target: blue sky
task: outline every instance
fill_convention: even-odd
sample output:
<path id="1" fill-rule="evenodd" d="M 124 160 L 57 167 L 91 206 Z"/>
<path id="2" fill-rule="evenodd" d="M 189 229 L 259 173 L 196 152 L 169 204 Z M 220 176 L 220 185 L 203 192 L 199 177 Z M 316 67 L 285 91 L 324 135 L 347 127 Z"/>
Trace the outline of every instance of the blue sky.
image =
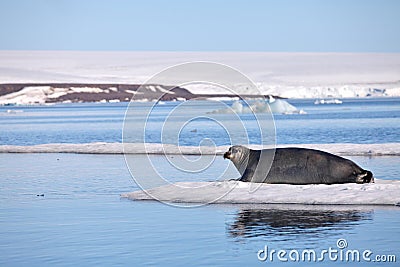
<path id="1" fill-rule="evenodd" d="M 114 0 L 0 0 L 0 50 L 105 50 L 118 51 L 122 50 L 193 51 L 259 51 L 282 52 L 400 52 L 400 0 L 264 0 L 232 1 L 216 0 L 190 1 L 180 0 L 146 0 L 140 1 Z"/>

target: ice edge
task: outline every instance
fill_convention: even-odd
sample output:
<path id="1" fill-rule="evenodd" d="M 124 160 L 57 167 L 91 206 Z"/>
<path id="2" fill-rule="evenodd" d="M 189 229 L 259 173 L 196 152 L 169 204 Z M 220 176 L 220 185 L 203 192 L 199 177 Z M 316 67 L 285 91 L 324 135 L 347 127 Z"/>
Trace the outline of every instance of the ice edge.
<path id="1" fill-rule="evenodd" d="M 250 192 L 251 183 L 235 182 L 230 181 L 216 182 L 183 182 L 159 187 L 143 191 L 137 191 L 121 194 L 121 198 L 125 198 L 136 201 L 149 200 L 155 200 L 173 203 L 234 204 L 290 204 L 323 205 L 381 205 L 400 206 L 400 181 L 381 180 L 377 179 L 375 183 L 367 184 L 304 185 L 268 184 L 262 184 L 255 192 Z M 185 187 L 192 186 L 189 193 L 185 190 L 181 190 L 183 184 Z M 223 196 L 219 198 L 216 196 Z"/>
<path id="2" fill-rule="evenodd" d="M 42 144 L 27 146 L 5 145 L 0 145 L 0 153 L 67 153 L 90 154 L 151 154 L 160 155 L 165 154 L 204 155 L 222 155 L 230 146 L 208 147 L 186 146 L 179 146 L 168 144 L 137 144 L 133 143 L 129 144 L 96 142 L 96 143 L 71 144 L 63 143 Z M 400 156 L 400 143 L 364 144 L 337 143 L 335 144 L 286 144 L 276 146 L 278 147 L 297 147 L 315 149 L 321 150 L 339 155 L 358 156 Z M 255 149 L 263 148 L 258 145 L 250 145 L 249 147 Z"/>

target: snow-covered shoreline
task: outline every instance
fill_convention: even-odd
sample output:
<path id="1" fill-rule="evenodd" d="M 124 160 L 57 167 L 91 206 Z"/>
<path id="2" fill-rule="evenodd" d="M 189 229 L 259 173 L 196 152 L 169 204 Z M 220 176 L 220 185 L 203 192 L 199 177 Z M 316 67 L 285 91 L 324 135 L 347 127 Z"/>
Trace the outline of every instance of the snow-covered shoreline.
<path id="1" fill-rule="evenodd" d="M 160 155 L 165 154 L 202 155 L 222 155 L 230 146 L 206 147 L 188 146 L 183 146 L 179 147 L 175 145 L 167 144 L 157 144 L 153 143 L 143 144 L 132 144 L 112 143 L 98 142 L 96 143 L 72 144 L 64 143 L 42 144 L 28 146 L 6 145 L 0 145 L 0 153 L 69 153 L 92 154 L 149 154 Z M 336 143 L 338 144 L 293 144 L 279 145 L 276 147 L 298 147 L 322 150 L 331 153 L 344 156 L 400 156 L 400 143 L 364 144 Z M 261 147 L 256 145 L 252 145 L 248 147 L 255 149 L 260 149 Z"/>
<path id="2" fill-rule="evenodd" d="M 400 97 L 400 53 L 277 53 L 255 52 L 116 52 L 40 51 L 0 51 L 0 83 L 4 84 L 17 83 L 37 83 L 45 85 L 51 83 L 114 84 L 143 84 L 154 75 L 166 68 L 182 63 L 197 61 L 207 61 L 225 64 L 234 68 L 246 75 L 257 84 L 258 91 L 251 90 L 245 85 L 236 85 L 232 89 L 237 93 L 243 95 L 273 95 L 288 98 L 333 98 L 372 97 Z M 191 84 L 183 86 L 193 94 L 227 94 L 231 93 L 219 87 L 202 84 Z M 45 89 L 52 92 L 52 97 L 66 93 L 66 90 Z M 98 88 L 93 90 L 103 95 L 104 91 Z M 27 102 L 19 96 L 18 101 Z M 41 102 L 42 98 L 34 100 Z"/>
<path id="3" fill-rule="evenodd" d="M 109 103 L 122 102 L 129 102 L 132 98 L 134 101 L 147 102 L 161 100 L 166 101 L 170 100 L 174 101 L 178 100 L 205 99 L 218 101 L 229 100 L 238 100 L 237 95 L 216 86 L 198 85 L 188 85 L 183 88 L 179 87 L 178 93 L 174 90 L 169 91 L 169 85 L 142 85 L 134 84 L 122 86 L 133 89 L 119 89 L 120 84 L 77 84 L 69 86 L 65 86 L 65 84 L 43 84 L 39 85 L 23 84 L 0 84 L 0 105 L 39 105 L 59 103 L 86 102 Z M 315 99 L 318 103 L 322 98 L 322 104 L 331 99 L 338 98 L 342 99 L 346 98 L 389 97 L 400 97 L 400 81 L 397 87 L 387 88 L 383 85 L 378 85 L 379 88 L 369 85 L 343 85 L 331 87 L 329 86 L 316 86 L 312 87 L 300 86 L 275 86 L 265 83 L 257 83 L 258 91 L 250 90 L 245 86 L 241 85 L 237 85 L 232 89 L 244 98 L 256 97 L 261 95 L 295 99 Z M 21 89 L 4 94 L 2 87 L 20 87 Z M 138 87 L 142 87 L 141 92 L 136 92 Z"/>

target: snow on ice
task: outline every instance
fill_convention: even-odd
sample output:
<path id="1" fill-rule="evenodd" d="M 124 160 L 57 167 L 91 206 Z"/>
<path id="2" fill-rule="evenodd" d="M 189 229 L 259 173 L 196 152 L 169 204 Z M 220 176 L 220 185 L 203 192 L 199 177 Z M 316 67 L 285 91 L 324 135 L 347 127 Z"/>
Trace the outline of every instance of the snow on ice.
<path id="1" fill-rule="evenodd" d="M 222 146 L 212 147 L 202 146 L 201 148 L 197 146 L 178 146 L 170 144 L 161 144 L 153 143 L 141 144 L 129 143 L 127 144 L 117 143 L 94 142 L 96 143 L 73 144 L 63 143 L 43 144 L 27 146 L 7 145 L 0 145 L 0 153 L 72 153 L 95 154 L 163 154 L 204 155 L 222 155 L 230 146 Z M 360 156 L 381 156 L 385 155 L 396 156 L 400 156 L 400 143 L 366 144 L 334 143 L 336 144 L 302 144 L 280 145 L 276 147 L 296 147 L 316 149 L 339 155 Z M 253 149 L 261 149 L 260 145 L 248 145 Z"/>
<path id="2" fill-rule="evenodd" d="M 121 197 L 133 200 L 151 200 L 155 198 L 160 201 L 176 203 L 205 203 L 244 204 L 296 204 L 329 205 L 400 205 L 400 181 L 380 180 L 376 180 L 375 183 L 363 184 L 306 185 L 268 184 L 256 184 L 233 181 L 209 182 L 182 182 L 158 187 L 144 191 L 137 191 L 120 195 Z M 190 190 L 183 190 L 183 188 L 190 188 Z M 257 188 L 253 191 L 251 188 Z"/>

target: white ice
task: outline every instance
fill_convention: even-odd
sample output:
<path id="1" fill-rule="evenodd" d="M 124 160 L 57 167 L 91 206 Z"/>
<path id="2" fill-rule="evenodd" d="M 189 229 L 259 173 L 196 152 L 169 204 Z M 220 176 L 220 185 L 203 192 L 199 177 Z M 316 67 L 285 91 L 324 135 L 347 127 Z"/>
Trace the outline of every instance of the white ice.
<path id="1" fill-rule="evenodd" d="M 0 83 L 46 83 L 50 82 L 97 83 L 143 83 L 155 74 L 168 67 L 181 63 L 193 61 L 210 61 L 229 65 L 241 71 L 257 84 L 260 92 L 255 92 L 243 85 L 237 84 L 234 89 L 239 94 L 269 94 L 292 98 L 335 98 L 377 96 L 400 96 L 400 84 L 399 79 L 400 67 L 400 53 L 280 53 L 250 52 L 107 52 L 49 51 L 0 51 Z M 201 94 L 230 93 L 214 86 L 196 85 L 198 86 L 187 86 L 192 92 Z"/>
<path id="2" fill-rule="evenodd" d="M 343 102 L 341 100 L 337 99 L 318 99 L 316 100 L 315 100 L 314 104 L 318 105 L 319 104 L 342 104 Z"/>
<path id="3" fill-rule="evenodd" d="M 13 103 L 22 105 L 27 104 L 44 104 L 48 99 L 57 98 L 67 94 L 74 93 L 83 93 L 81 92 L 90 93 L 101 93 L 106 91 L 99 88 L 81 87 L 59 88 L 55 88 L 48 86 L 28 86 L 19 91 L 12 93 L 6 95 L 0 96 L 0 105 L 3 104 Z"/>
<path id="4" fill-rule="evenodd" d="M 27 105 L 36 104 L 44 104 L 50 100 L 61 97 L 61 96 L 73 93 L 110 93 L 110 91 L 118 90 L 114 87 L 110 87 L 106 89 L 103 89 L 95 87 L 78 87 L 60 88 L 48 86 L 27 86 L 19 91 L 4 95 L 0 96 L 0 105 L 9 104 Z M 147 85 L 142 88 L 149 90 L 153 92 L 158 92 L 172 94 L 176 94 L 173 92 L 171 92 L 159 86 Z M 111 102 L 111 103 L 120 102 L 116 98 L 108 101 L 104 99 L 102 100 L 98 101 L 102 103 Z M 130 90 L 126 90 L 127 93 L 138 94 L 143 94 L 143 92 L 138 92 Z M 63 102 L 66 103 L 71 103 L 70 99 Z M 141 99 L 141 101 L 147 102 L 147 99 Z"/>
<path id="5" fill-rule="evenodd" d="M 185 203 L 225 203 L 242 204 L 246 203 L 271 204 L 310 204 L 314 205 L 318 204 L 335 205 L 400 205 L 400 181 L 380 180 L 376 180 L 375 183 L 363 184 L 309 185 L 264 184 L 256 184 L 233 181 L 209 182 L 183 182 L 159 187 L 151 189 L 146 192 L 142 191 L 138 191 L 122 194 L 122 197 L 134 200 L 150 200 L 154 197 L 161 201 Z M 251 188 L 257 188 L 255 191 Z"/>
<path id="6" fill-rule="evenodd" d="M 229 146 L 222 146 L 212 147 L 202 146 L 201 149 L 197 146 L 178 146 L 170 144 L 158 144 L 154 143 L 140 144 L 130 143 L 126 144 L 118 143 L 112 143 L 96 142 L 94 143 L 75 144 L 59 143 L 34 145 L 28 146 L 0 145 L 0 153 L 73 153 L 96 154 L 123 154 L 124 152 L 128 154 L 169 154 L 202 155 L 212 155 L 216 154 L 221 155 L 228 150 Z M 334 144 L 305 144 L 279 145 L 276 147 L 298 147 L 322 150 L 328 152 L 339 155 L 360 156 L 381 156 L 385 155 L 400 156 L 400 143 L 364 144 L 336 143 Z M 253 149 L 261 149 L 260 145 L 250 145 L 249 147 Z"/>
<path id="7" fill-rule="evenodd" d="M 294 106 L 290 104 L 285 100 L 280 99 L 276 99 L 272 97 L 269 97 L 269 100 L 265 101 L 258 100 L 252 104 L 248 107 L 244 106 L 240 101 L 234 101 L 231 107 L 215 110 L 211 113 L 218 114 L 224 114 L 235 113 L 239 114 L 262 113 L 266 113 L 270 111 L 275 114 L 305 114 L 304 110 L 299 110 Z"/>

